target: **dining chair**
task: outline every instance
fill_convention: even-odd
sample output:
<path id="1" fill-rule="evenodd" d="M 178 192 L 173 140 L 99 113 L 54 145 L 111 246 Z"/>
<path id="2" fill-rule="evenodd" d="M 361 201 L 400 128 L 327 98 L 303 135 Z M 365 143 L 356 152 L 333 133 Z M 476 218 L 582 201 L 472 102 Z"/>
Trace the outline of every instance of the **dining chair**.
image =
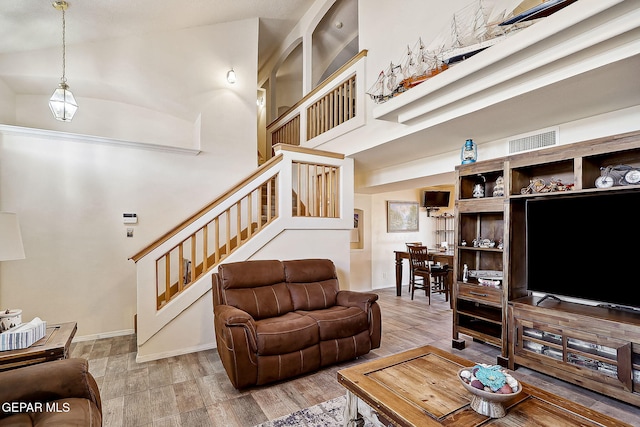
<path id="1" fill-rule="evenodd" d="M 444 292 L 448 300 L 448 269 L 434 266 L 429 263 L 428 247 L 421 245 L 408 245 L 407 248 L 409 253 L 410 267 L 414 280 L 410 284 L 411 298 L 413 301 L 415 289 L 424 289 L 430 305 L 431 292 L 433 287 L 434 292 Z"/>
<path id="2" fill-rule="evenodd" d="M 413 273 L 413 269 L 411 264 L 411 260 L 409 258 L 409 293 L 411 293 L 412 286 L 414 282 L 416 279 Z M 409 252 L 409 247 L 412 246 L 423 246 L 422 242 L 407 242 L 406 244 L 408 254 Z M 419 277 L 418 280 L 423 281 L 422 277 Z"/>

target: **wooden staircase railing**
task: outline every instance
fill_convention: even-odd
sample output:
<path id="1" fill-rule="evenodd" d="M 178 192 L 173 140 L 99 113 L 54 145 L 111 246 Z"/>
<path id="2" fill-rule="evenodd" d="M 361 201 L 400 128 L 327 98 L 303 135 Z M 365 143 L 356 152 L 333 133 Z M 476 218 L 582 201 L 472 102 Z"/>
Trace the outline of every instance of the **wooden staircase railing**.
<path id="1" fill-rule="evenodd" d="M 164 305 L 224 259 L 277 217 L 277 175 L 266 180 L 231 206 L 175 246 L 156 261 L 157 279 L 156 283 L 157 297 L 157 309 L 161 309 Z"/>
<path id="2" fill-rule="evenodd" d="M 286 216 L 295 217 L 340 218 L 340 166 L 312 161 L 289 160 L 282 165 L 283 154 L 281 153 L 264 164 L 248 178 L 186 220 L 131 258 L 136 262 L 150 254 L 155 261 L 155 307 L 159 310 L 218 265 L 234 252 L 280 216 L 280 207 L 281 188 L 287 189 L 285 193 L 291 195 L 291 212 Z M 311 153 L 323 153 L 328 157 L 342 159 L 342 155 L 297 147 L 281 145 L 276 150 L 301 153 L 303 157 Z M 283 167 L 290 168 L 284 175 L 291 182 L 281 187 Z M 204 216 L 212 211 L 218 211 L 215 215 Z M 168 249 L 160 250 L 162 245 L 168 245 Z"/>
<path id="3" fill-rule="evenodd" d="M 340 210 L 338 193 L 339 185 L 339 168 L 335 166 L 300 162 L 293 162 L 292 180 L 294 199 L 292 216 L 320 217 L 331 218 L 339 217 Z"/>

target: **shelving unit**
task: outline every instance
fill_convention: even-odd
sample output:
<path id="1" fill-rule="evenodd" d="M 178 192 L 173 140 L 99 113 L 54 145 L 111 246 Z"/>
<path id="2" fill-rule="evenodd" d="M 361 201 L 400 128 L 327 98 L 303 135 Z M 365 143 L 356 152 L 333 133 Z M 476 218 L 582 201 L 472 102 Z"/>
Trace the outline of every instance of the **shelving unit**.
<path id="1" fill-rule="evenodd" d="M 450 214 L 445 213 L 443 214 L 432 217 L 436 220 L 435 233 L 435 241 L 436 247 L 441 247 L 442 242 L 446 242 L 452 246 L 454 239 L 454 216 Z"/>
<path id="2" fill-rule="evenodd" d="M 603 341 L 600 335 L 590 336 L 585 326 L 591 324 L 584 319 L 575 323 L 576 330 L 569 333 L 560 326 L 538 327 L 532 314 L 528 321 L 520 316 L 518 310 L 509 316 L 509 302 L 528 296 L 526 278 L 526 253 L 525 204 L 528 199 L 542 197 L 552 198 L 569 190 L 572 194 L 611 191 L 640 191 L 640 185 L 615 186 L 610 188 L 598 188 L 594 183 L 606 166 L 622 164 L 640 168 L 640 131 L 539 150 L 534 153 L 523 153 L 492 160 L 457 166 L 456 171 L 455 234 L 453 300 L 453 348 L 464 349 L 465 342 L 461 335 L 499 347 L 501 352 L 497 362 L 503 366 L 521 364 L 547 372 L 556 362 L 569 367 L 573 375 L 566 375 L 564 369 L 551 370 L 552 374 L 582 384 L 580 374 L 593 380 L 585 385 L 599 391 L 598 382 L 610 383 L 615 368 L 615 375 L 625 374 L 625 388 L 640 394 L 640 329 L 632 328 L 632 338 L 620 341 Z M 463 281 L 464 264 L 470 270 L 500 275 L 501 286 L 496 288 L 483 285 L 474 275 Z M 526 191 L 531 184 L 539 182 L 545 184 L 555 183 L 562 191 Z M 503 177 L 504 195 L 493 196 L 497 178 Z M 565 322 L 572 322 L 573 311 L 567 310 L 554 313 Z M 584 351 L 582 343 L 600 345 L 604 352 Z M 484 197 L 474 197 L 474 187 L 484 180 Z M 633 374 L 634 382 L 630 382 L 632 368 L 622 367 L 619 361 L 626 358 L 633 361 Z M 515 356 L 514 342 L 519 342 L 519 354 Z M 627 352 L 625 343 L 636 342 Z M 615 349 L 617 360 L 609 357 Z M 538 307 L 531 307 L 530 312 L 535 313 Z M 535 348 L 541 348 L 542 353 L 536 353 Z M 593 366 L 601 367 L 594 371 Z"/>
<path id="3" fill-rule="evenodd" d="M 505 366 L 507 362 L 506 317 L 506 304 L 509 296 L 504 293 L 508 291 L 508 274 L 505 270 L 505 251 L 504 242 L 508 242 L 508 230 L 505 226 L 507 199 L 503 195 L 493 196 L 496 180 L 500 177 L 504 177 L 505 160 L 481 162 L 456 167 L 457 178 L 455 219 L 456 229 L 454 260 L 453 306 L 454 319 L 452 347 L 459 349 L 465 348 L 465 341 L 461 339 L 460 334 L 469 336 L 476 340 L 502 348 L 499 363 Z M 500 280 L 500 287 L 482 286 L 480 279 L 482 274 L 488 274 Z M 484 197 L 475 197 L 474 192 L 476 184 L 482 184 Z M 465 264 L 471 273 L 465 282 L 464 271 Z"/>

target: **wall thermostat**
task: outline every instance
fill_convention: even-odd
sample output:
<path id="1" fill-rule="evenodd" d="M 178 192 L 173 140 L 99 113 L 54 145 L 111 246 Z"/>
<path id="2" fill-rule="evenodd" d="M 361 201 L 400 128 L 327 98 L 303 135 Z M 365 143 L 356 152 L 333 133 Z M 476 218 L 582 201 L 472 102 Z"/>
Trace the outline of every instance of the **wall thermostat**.
<path id="1" fill-rule="evenodd" d="M 123 213 L 123 223 L 128 224 L 133 224 L 137 223 L 138 220 L 137 215 L 136 213 Z"/>

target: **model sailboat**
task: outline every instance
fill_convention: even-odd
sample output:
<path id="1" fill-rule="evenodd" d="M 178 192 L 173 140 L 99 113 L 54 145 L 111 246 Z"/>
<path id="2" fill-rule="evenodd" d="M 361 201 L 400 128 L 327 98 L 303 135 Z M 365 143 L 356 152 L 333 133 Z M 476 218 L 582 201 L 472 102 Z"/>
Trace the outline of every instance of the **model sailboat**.
<path id="1" fill-rule="evenodd" d="M 403 60 L 397 66 L 392 62 L 388 68 L 380 73 L 376 81 L 366 93 L 377 103 L 382 103 L 421 83 L 447 69 L 449 66 L 443 63 L 441 57 L 436 51 L 428 51 L 420 38 L 412 50 L 408 45 L 407 51 Z"/>
<path id="2" fill-rule="evenodd" d="M 425 47 L 421 38 L 412 49 L 408 47 L 404 59 L 398 62 L 400 65 L 391 64 L 387 70 L 381 71 L 376 82 L 366 93 L 377 103 L 382 103 L 431 78 L 452 66 L 496 44 L 508 36 L 533 24 L 536 19 L 548 16 L 578 0 L 549 0 L 541 2 L 537 0 L 531 5 L 531 0 L 476 0 L 453 15 L 449 31 L 443 32 Z"/>
<path id="3" fill-rule="evenodd" d="M 479 0 L 464 8 L 454 14 L 451 24 L 451 33 L 450 38 L 445 48 L 446 52 L 443 57 L 443 61 L 448 65 L 452 65 L 468 58 L 498 43 L 508 35 L 520 30 L 531 24 L 512 26 L 507 27 L 501 25 L 505 18 L 509 17 L 522 0 L 501 0 L 496 1 L 484 0 Z"/>

